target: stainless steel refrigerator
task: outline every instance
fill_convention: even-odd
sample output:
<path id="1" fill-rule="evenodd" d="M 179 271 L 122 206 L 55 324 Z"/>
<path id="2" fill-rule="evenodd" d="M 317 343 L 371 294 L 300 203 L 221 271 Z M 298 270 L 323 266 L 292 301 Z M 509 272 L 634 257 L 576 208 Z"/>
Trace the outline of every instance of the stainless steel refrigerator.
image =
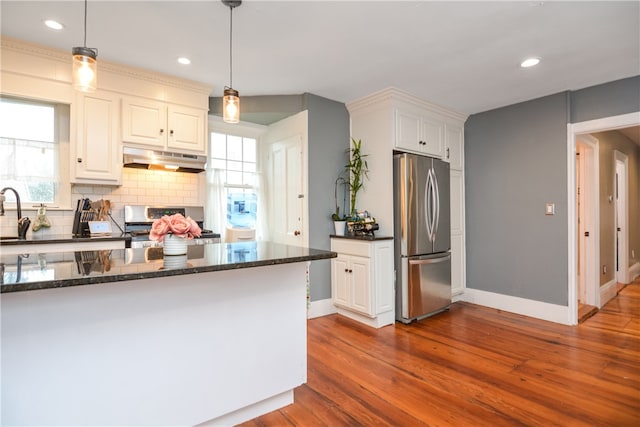
<path id="1" fill-rule="evenodd" d="M 449 164 L 439 159 L 407 153 L 394 154 L 394 218 L 395 240 L 396 292 L 396 320 L 406 323 L 432 315 L 447 309 L 451 303 L 450 205 L 450 189 Z"/>

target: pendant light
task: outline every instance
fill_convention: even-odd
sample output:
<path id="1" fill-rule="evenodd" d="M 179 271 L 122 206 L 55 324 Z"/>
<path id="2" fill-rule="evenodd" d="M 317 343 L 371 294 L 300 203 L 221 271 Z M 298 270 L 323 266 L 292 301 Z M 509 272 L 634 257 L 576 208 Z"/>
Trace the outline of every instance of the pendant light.
<path id="1" fill-rule="evenodd" d="M 240 0 L 222 0 L 222 3 L 230 8 L 230 17 L 229 58 L 229 63 L 230 77 L 229 86 L 226 86 L 224 90 L 223 101 L 223 121 L 227 123 L 238 123 L 240 114 L 240 103 L 239 92 L 232 88 L 232 44 L 233 22 L 233 9 L 241 5 L 242 1 Z"/>
<path id="2" fill-rule="evenodd" d="M 84 92 L 95 92 L 97 85 L 97 49 L 86 47 L 87 19 L 87 0 L 84 0 L 84 43 L 82 47 L 72 47 L 72 53 L 73 57 L 72 76 L 74 89 Z"/>

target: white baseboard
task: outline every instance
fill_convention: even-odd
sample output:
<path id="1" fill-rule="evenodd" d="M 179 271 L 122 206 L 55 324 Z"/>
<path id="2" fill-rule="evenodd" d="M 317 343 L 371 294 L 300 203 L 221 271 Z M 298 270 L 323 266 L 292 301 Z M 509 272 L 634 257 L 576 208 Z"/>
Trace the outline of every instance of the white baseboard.
<path id="1" fill-rule="evenodd" d="M 337 311 L 336 307 L 332 303 L 331 298 L 310 302 L 308 311 L 306 316 L 310 319 L 324 316 L 336 313 Z"/>
<path id="2" fill-rule="evenodd" d="M 470 288 L 466 288 L 462 296 L 464 301 L 497 309 L 518 314 L 562 324 L 570 325 L 569 318 L 569 307 L 532 300 L 485 291 Z"/>
<path id="3" fill-rule="evenodd" d="M 452 303 L 460 301 L 465 301 L 464 297 L 464 292 L 461 292 L 454 295 L 452 295 Z"/>
<path id="4" fill-rule="evenodd" d="M 337 308 L 337 312 L 341 315 L 369 326 L 375 328 L 380 328 L 389 325 L 395 324 L 395 312 L 392 310 L 381 314 L 373 318 L 354 312 L 340 308 Z"/>
<path id="5" fill-rule="evenodd" d="M 640 277 L 640 262 L 637 262 L 629 268 L 629 277 L 631 281 L 635 280 L 639 275 Z"/>
<path id="6" fill-rule="evenodd" d="M 198 424 L 197 427 L 231 426 L 242 423 L 270 412 L 277 410 L 294 402 L 294 393 L 292 389 L 282 393 L 225 415 L 221 417 Z"/>
<path id="7" fill-rule="evenodd" d="M 600 299 L 600 304 L 599 308 L 602 308 L 603 306 L 617 295 L 617 282 L 614 278 L 613 280 L 608 282 L 604 285 L 599 287 Z"/>

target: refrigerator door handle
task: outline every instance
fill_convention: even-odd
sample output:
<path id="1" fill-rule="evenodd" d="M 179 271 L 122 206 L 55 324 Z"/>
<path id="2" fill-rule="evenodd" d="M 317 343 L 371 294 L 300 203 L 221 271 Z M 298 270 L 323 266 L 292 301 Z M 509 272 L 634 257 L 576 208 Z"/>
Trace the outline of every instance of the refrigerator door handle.
<path id="1" fill-rule="evenodd" d="M 451 257 L 450 253 L 449 255 L 443 256 L 444 257 L 431 258 L 414 260 L 410 259 L 409 261 L 409 265 L 417 265 L 434 264 L 448 261 Z"/>
<path id="2" fill-rule="evenodd" d="M 433 191 L 434 195 L 435 215 L 434 215 L 432 228 L 433 232 L 433 240 L 435 240 L 437 236 L 440 214 L 440 196 L 437 176 L 434 170 L 432 168 L 433 180 Z"/>
<path id="3" fill-rule="evenodd" d="M 428 237 L 430 242 L 433 242 L 433 206 L 432 202 L 433 192 L 433 179 L 432 170 L 428 169 L 425 191 L 425 195 L 424 199 L 425 207 L 425 221 L 427 232 Z"/>

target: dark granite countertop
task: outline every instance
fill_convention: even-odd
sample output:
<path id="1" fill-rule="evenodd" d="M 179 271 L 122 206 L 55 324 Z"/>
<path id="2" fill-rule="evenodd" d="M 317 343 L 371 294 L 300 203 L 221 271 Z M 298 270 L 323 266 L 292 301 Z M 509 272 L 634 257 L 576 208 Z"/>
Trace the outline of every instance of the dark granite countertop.
<path id="1" fill-rule="evenodd" d="M 241 243 L 222 243 L 188 246 L 188 255 L 163 257 L 162 248 L 119 249 L 115 250 L 65 252 L 45 254 L 17 255 L 0 256 L 0 289 L 2 293 L 26 291 L 134 280 L 168 276 L 176 276 L 208 272 L 256 267 L 334 258 L 338 254 L 330 251 L 298 247 L 268 242 L 243 242 Z"/>
<path id="2" fill-rule="evenodd" d="M 32 233 L 31 236 L 24 240 L 13 239 L 11 240 L 4 240 L 0 239 L 0 246 L 20 245 L 43 244 L 74 243 L 79 243 L 99 241 L 124 241 L 131 240 L 131 236 L 117 232 L 110 235 L 98 236 L 85 236 L 75 237 L 72 235 L 63 234 L 51 235 Z M 2 236 L 3 239 L 6 236 Z"/>
<path id="3" fill-rule="evenodd" d="M 385 240 L 393 240 L 393 236 L 378 236 L 372 235 L 374 236 L 365 235 L 361 236 L 355 235 L 337 235 L 331 234 L 330 237 L 333 238 L 347 239 L 358 240 L 370 241 Z"/>

